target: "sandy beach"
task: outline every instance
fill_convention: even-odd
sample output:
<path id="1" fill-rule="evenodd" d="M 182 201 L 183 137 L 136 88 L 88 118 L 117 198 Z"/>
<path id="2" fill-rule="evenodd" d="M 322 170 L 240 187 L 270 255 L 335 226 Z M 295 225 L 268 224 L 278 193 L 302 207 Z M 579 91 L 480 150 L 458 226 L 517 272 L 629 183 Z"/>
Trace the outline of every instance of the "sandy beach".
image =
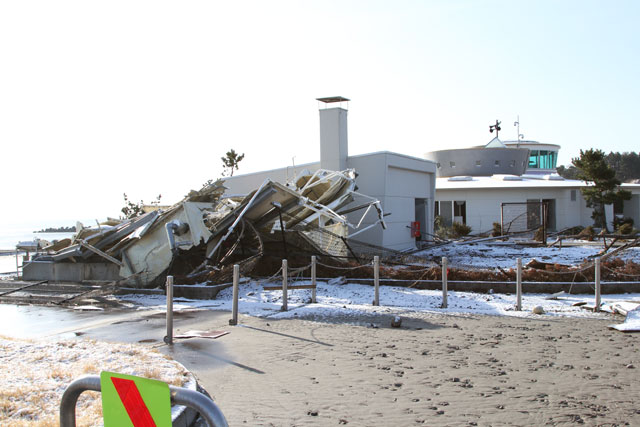
<path id="1" fill-rule="evenodd" d="M 357 318 L 289 319 L 278 320 L 241 316 L 241 326 L 225 326 L 225 313 L 203 311 L 180 317 L 176 326 L 183 331 L 199 326 L 232 331 L 218 340 L 192 339 L 179 342 L 164 350 L 192 370 L 222 409 L 231 425 L 290 426 L 313 425 L 398 426 L 421 425 L 557 425 L 581 423 L 588 425 L 639 425 L 640 419 L 637 397 L 640 389 L 638 334 L 626 334 L 608 329 L 607 325 L 621 319 L 583 319 L 545 316 L 525 318 L 473 315 L 418 314 L 403 317 L 402 328 L 390 328 L 391 316 L 375 315 Z"/>

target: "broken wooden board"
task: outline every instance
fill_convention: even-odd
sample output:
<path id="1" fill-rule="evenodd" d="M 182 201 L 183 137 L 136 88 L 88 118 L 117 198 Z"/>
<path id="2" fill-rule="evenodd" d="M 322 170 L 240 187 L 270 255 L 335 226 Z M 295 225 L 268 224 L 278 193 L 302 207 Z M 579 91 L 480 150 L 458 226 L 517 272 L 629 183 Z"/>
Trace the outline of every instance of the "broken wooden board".
<path id="1" fill-rule="evenodd" d="M 565 295 L 567 294 L 563 291 L 559 291 L 561 292 L 554 293 L 544 299 L 549 300 L 556 300 L 560 297 Z M 580 304 L 581 303 L 577 303 L 573 305 Z"/>
<path id="2" fill-rule="evenodd" d="M 192 330 L 186 332 L 182 334 L 176 335 L 173 337 L 176 339 L 199 338 L 204 338 L 215 339 L 230 333 L 227 331 L 206 331 Z"/>

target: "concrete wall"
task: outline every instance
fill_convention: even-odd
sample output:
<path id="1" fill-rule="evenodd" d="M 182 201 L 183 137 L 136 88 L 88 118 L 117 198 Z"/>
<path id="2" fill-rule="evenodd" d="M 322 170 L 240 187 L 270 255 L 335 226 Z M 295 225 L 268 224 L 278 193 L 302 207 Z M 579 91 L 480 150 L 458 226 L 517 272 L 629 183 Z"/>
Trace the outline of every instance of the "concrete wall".
<path id="1" fill-rule="evenodd" d="M 23 280 L 35 281 L 46 280 L 51 280 L 55 282 L 81 282 L 90 280 L 113 281 L 120 279 L 118 265 L 111 263 L 56 263 L 52 261 L 33 261 L 24 265 L 23 272 Z"/>
<path id="2" fill-rule="evenodd" d="M 501 174 L 522 175 L 525 171 L 527 167 L 529 158 L 529 150 L 526 148 L 469 148 L 461 149 L 443 150 L 425 153 L 424 157 L 429 160 L 436 162 L 437 166 L 437 177 L 464 176 L 490 176 L 496 174 Z"/>

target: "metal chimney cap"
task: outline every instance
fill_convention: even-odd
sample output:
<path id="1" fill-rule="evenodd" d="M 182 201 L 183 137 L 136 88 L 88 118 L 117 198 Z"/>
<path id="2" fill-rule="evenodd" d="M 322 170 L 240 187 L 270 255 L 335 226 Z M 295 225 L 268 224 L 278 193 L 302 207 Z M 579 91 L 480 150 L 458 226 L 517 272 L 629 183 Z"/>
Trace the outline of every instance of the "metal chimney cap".
<path id="1" fill-rule="evenodd" d="M 347 102 L 351 100 L 348 99 L 340 96 L 333 96 L 335 97 L 330 97 L 318 98 L 315 100 L 325 103 L 326 103 Z"/>

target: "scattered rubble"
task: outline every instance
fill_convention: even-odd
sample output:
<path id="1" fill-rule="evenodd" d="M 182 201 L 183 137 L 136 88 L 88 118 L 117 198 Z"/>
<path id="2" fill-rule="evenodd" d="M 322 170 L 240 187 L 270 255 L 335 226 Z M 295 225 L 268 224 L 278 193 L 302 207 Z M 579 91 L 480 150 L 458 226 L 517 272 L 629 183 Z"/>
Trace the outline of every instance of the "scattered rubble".
<path id="1" fill-rule="evenodd" d="M 144 288 L 162 286 L 168 273 L 182 278 L 184 283 L 220 283 L 231 278 L 232 264 L 240 264 L 243 275 L 254 270 L 267 254 L 278 259 L 313 254 L 337 258 L 349 256 L 351 250 L 346 240 L 351 228 L 351 237 L 375 226 L 385 227 L 381 206 L 378 200 L 356 193 L 355 170 L 339 171 L 319 170 L 314 173 L 304 171 L 285 185 L 267 180 L 256 190 L 245 197 L 226 197 L 222 180 L 209 184 L 199 191 L 191 191 L 182 201 L 165 209 L 156 209 L 132 219 L 111 221 L 98 227 L 84 228 L 80 223 L 73 238 L 48 247 L 23 268 L 24 280 L 57 280 L 60 275 L 80 280 L 117 281 L 122 285 Z M 336 212 L 352 202 L 355 194 L 369 201 L 356 209 L 366 209 L 365 214 L 373 208 L 377 214 L 378 220 L 363 227 L 348 222 L 345 216 Z M 268 260 L 261 270 L 267 272 L 272 270 Z"/>

